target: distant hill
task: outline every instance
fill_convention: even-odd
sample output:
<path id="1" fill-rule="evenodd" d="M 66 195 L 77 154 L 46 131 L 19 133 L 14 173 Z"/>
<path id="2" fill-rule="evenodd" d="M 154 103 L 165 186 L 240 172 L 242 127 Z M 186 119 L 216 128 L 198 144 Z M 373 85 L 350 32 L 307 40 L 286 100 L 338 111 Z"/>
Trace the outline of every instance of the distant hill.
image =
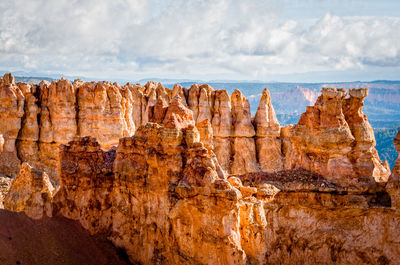
<path id="1" fill-rule="evenodd" d="M 381 160 L 387 160 L 392 168 L 398 155 L 393 143 L 393 139 L 396 135 L 400 128 L 400 123 L 399 121 L 399 125 L 395 127 L 391 128 L 380 128 L 374 129 L 376 141 L 377 143 L 376 148 L 380 156 Z"/>
<path id="2" fill-rule="evenodd" d="M 15 79 L 16 82 L 22 82 L 38 84 L 43 80 L 49 81 L 50 82 L 55 79 L 53 79 L 48 77 L 32 77 L 16 76 Z"/>

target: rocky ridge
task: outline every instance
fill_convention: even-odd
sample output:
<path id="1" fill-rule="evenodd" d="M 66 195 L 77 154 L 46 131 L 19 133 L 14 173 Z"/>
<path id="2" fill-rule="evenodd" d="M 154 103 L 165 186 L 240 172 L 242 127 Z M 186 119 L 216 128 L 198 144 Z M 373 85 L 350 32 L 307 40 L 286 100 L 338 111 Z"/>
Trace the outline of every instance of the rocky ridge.
<path id="1" fill-rule="evenodd" d="M 276 172 L 282 170 L 301 168 L 321 174 L 334 181 L 357 187 L 368 186 L 376 182 L 386 182 L 390 172 L 387 164 L 381 162 L 375 148 L 375 141 L 373 131 L 362 111 L 363 102 L 368 93 L 368 89 L 350 89 L 348 99 L 344 89 L 324 88 L 315 105 L 308 107 L 297 125 L 281 128 L 276 118 L 269 91 L 264 89 L 255 117 L 251 117 L 249 102 L 238 89 L 230 96 L 225 90 L 215 90 L 208 85 L 193 85 L 189 89 L 176 85 L 171 89 L 164 88 L 160 83 L 149 82 L 144 86 L 129 83 L 123 86 L 109 82 L 83 82 L 79 79 L 72 82 L 62 79 L 51 83 L 44 81 L 38 85 L 23 83 L 15 83 L 11 74 L 6 74 L 0 81 L 0 98 L 2 105 L 0 112 L 1 123 L 5 125 L 0 127 L 0 148 L 0 173 L 7 176 L 13 176 L 17 174 L 20 163 L 25 162 L 47 173 L 54 184 L 58 186 L 59 146 L 67 143 L 76 137 L 92 136 L 96 138 L 102 148 L 106 150 L 117 145 L 120 138 L 133 136 L 137 128 L 150 122 L 161 123 L 171 102 L 175 98 L 192 111 L 193 120 L 199 131 L 202 138 L 214 152 L 223 170 L 229 174 L 242 174 L 254 172 Z"/>

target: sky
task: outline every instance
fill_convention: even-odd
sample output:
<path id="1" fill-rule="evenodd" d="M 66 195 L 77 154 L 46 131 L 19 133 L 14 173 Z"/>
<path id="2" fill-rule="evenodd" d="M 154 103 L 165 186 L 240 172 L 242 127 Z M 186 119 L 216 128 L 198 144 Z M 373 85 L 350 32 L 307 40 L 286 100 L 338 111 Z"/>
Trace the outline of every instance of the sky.
<path id="1" fill-rule="evenodd" d="M 148 0 L 0 0 L 0 71 L 11 71 L 28 75 L 52 75 L 81 76 L 96 79 L 113 79 L 136 80 L 147 78 L 191 79 L 210 80 L 250 80 L 292 82 L 316 82 L 370 80 L 400 80 L 400 0 L 246 0 L 176 0 L 172 1 Z"/>

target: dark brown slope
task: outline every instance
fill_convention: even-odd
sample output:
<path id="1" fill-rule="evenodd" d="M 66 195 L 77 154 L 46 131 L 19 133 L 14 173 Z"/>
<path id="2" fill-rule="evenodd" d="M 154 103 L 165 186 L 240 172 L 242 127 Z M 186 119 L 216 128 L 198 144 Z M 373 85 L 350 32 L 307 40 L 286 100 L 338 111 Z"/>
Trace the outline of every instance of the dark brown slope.
<path id="1" fill-rule="evenodd" d="M 0 210 L 0 264 L 4 265 L 13 264 L 45 265 L 66 264 L 94 264 L 98 265 L 113 264 L 129 264 L 122 251 L 117 250 L 114 246 L 103 237 L 97 236 L 91 236 L 77 222 L 62 218 L 44 218 L 40 220 L 32 220 L 22 213 L 16 213 L 4 210 Z"/>

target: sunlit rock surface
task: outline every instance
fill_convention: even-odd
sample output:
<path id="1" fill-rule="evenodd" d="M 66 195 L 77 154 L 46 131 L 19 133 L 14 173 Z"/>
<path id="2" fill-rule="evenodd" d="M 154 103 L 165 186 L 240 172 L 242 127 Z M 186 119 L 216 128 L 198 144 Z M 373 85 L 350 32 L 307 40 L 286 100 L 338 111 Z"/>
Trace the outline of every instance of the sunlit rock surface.
<path id="1" fill-rule="evenodd" d="M 16 212 L 23 212 L 28 216 L 34 219 L 39 219 L 46 215 L 51 217 L 51 201 L 53 194 L 55 191 L 46 173 L 45 173 L 33 168 L 28 163 L 23 163 L 17 176 L 11 183 L 10 191 L 6 195 L 4 201 L 4 208 Z"/>

